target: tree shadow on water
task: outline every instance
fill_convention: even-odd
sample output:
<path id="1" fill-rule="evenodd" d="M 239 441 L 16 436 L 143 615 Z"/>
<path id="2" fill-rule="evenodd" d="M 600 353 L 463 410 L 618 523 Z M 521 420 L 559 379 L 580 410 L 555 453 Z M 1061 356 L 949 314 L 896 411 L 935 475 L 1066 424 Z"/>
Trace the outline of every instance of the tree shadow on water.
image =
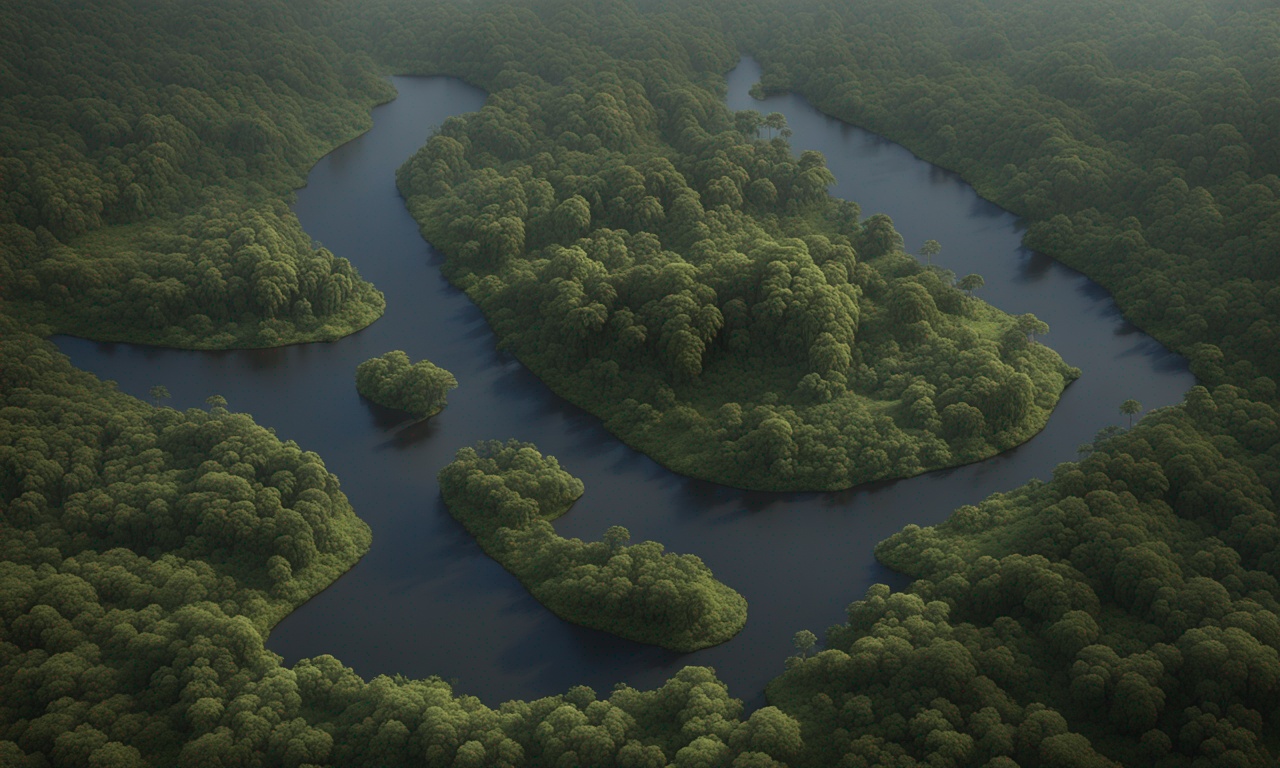
<path id="1" fill-rule="evenodd" d="M 539 605 L 545 613 L 528 632 L 526 639 L 508 643 L 499 657 L 499 667 L 508 674 L 533 674 L 533 687 L 550 695 L 564 692 L 575 685 L 586 685 L 595 689 L 598 695 L 604 697 L 610 694 L 608 687 L 628 678 L 655 670 L 672 670 L 685 655 L 656 646 L 624 639 L 603 631 L 583 627 L 561 619 Z"/>
<path id="2" fill-rule="evenodd" d="M 1012 215 L 1006 210 L 992 202 L 975 194 L 969 209 L 969 216 L 987 219 L 997 219 Z M 958 184 L 967 185 L 959 175 L 949 171 L 943 171 Z"/>
<path id="3" fill-rule="evenodd" d="M 412 417 L 405 412 L 380 405 L 362 396 L 360 401 L 369 414 L 375 426 L 380 430 L 385 431 L 399 427 L 409 422 Z"/>
<path id="4" fill-rule="evenodd" d="M 390 432 L 388 439 L 376 444 L 375 450 L 395 449 L 399 450 L 411 447 L 430 438 L 441 429 L 440 425 L 441 413 L 422 419 L 417 419 L 406 412 L 382 406 L 362 396 L 360 400 L 365 407 L 376 428 L 383 432 Z"/>
<path id="5" fill-rule="evenodd" d="M 1020 283 L 1027 283 L 1038 282 L 1050 273 L 1057 262 L 1050 257 L 1035 251 L 1027 251 L 1019 261 L 1019 265 L 1015 282 Z"/>
<path id="6" fill-rule="evenodd" d="M 392 434 L 389 440 L 377 445 L 378 449 L 391 448 L 398 450 L 409 448 L 427 440 L 442 429 L 440 423 L 441 415 L 438 414 L 425 419 L 410 421 Z"/>
<path id="7" fill-rule="evenodd" d="M 237 357 L 246 362 L 249 370 L 254 371 L 274 370 L 285 364 L 290 356 L 291 347 L 269 347 L 263 348 L 236 350 L 232 352 Z"/>

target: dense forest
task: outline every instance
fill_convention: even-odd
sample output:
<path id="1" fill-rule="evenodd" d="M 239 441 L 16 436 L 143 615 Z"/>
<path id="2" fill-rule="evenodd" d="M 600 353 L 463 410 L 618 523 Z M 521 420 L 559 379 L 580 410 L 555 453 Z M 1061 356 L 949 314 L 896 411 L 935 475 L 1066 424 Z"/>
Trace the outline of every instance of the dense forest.
<path id="1" fill-rule="evenodd" d="M 807 3 L 799 15 L 765 3 L 723 5 L 742 41 L 765 65 L 764 88 L 801 91 L 823 110 L 901 141 L 922 157 L 958 171 L 985 196 L 1030 220 L 1026 243 L 1084 271 L 1112 291 L 1128 317 L 1192 360 L 1197 376 L 1210 385 L 1228 381 L 1272 398 L 1280 361 L 1276 353 L 1280 312 L 1276 257 L 1280 247 L 1280 89 L 1275 9 L 1258 2 L 1089 2 L 1066 8 L 1042 0 L 1015 5 L 919 0 L 911 2 Z"/>
<path id="2" fill-rule="evenodd" d="M 861 219 L 856 205 L 826 195 L 834 180 L 819 152 L 792 153 L 781 116 L 727 110 L 717 90 L 694 83 L 692 67 L 670 57 L 617 59 L 606 41 L 579 52 L 587 61 L 559 59 L 560 40 L 581 25 L 576 15 L 561 13 L 512 24 L 514 60 L 494 76 L 491 61 L 469 61 L 481 34 L 470 19 L 432 26 L 426 48 L 446 71 L 459 72 L 491 91 L 485 107 L 473 115 L 449 119 L 398 175 L 399 185 L 426 238 L 446 254 L 445 273 L 484 310 L 502 343 L 559 393 L 600 416 L 615 434 L 680 473 L 743 487 L 773 490 L 833 489 L 985 458 L 1026 440 L 1043 426 L 1065 385 L 1079 374 L 1033 337 L 1048 328 L 1032 315 L 1013 318 L 972 297 L 948 274 L 920 264 L 902 251 L 902 239 L 884 214 Z M 735 60 L 720 48 L 719 69 Z"/>
<path id="3" fill-rule="evenodd" d="M 356 387 L 361 395 L 385 407 L 404 411 L 419 419 L 427 418 L 440 412 L 447 403 L 447 393 L 459 385 L 452 373 L 426 360 L 413 363 L 403 350 L 394 350 L 361 363 L 356 369 Z"/>
<path id="4" fill-rule="evenodd" d="M 0 764 L 19 766 L 263 765 L 618 766 L 1273 766 L 1280 755 L 1280 547 L 1276 329 L 1279 318 L 1280 9 L 1259 0 L 1187 0 L 994 3 L 971 0 L 629 3 L 617 0 L 511 3 L 146 1 L 5 6 L 0 31 L 0 431 Z M 314 159 L 368 124 L 368 106 L 391 97 L 380 71 L 458 74 L 493 93 L 484 111 L 448 123 L 401 173 L 400 185 L 426 233 L 446 249 L 448 275 L 472 295 L 513 352 L 631 441 L 687 431 L 680 455 L 747 462 L 777 486 L 860 477 L 863 440 L 898 446 L 866 475 L 901 474 L 983 455 L 1036 423 L 1071 373 L 1017 321 L 982 307 L 937 272 L 903 255 L 890 223 L 830 201 L 821 157 L 791 154 L 779 123 L 721 107 L 722 78 L 741 49 L 765 64 L 764 89 L 795 89 L 832 114 L 880 132 L 971 180 L 983 194 L 1028 218 L 1028 243 L 1104 282 L 1132 320 L 1190 358 L 1201 383 L 1184 401 L 1101 438 L 1052 477 L 966 507 L 935 529 L 908 528 L 879 546 L 878 557 L 914 579 L 902 593 L 874 586 L 814 648 L 804 632 L 767 692 L 769 705 L 749 714 L 708 668 L 686 667 L 655 691 L 575 689 L 536 701 L 478 702 L 438 679 L 362 678 L 330 656 L 286 666 L 262 644 L 273 624 L 356 562 L 370 537 L 318 456 L 272 434 L 219 398 L 188 412 L 143 403 L 74 368 L 42 337 L 54 331 L 193 347 L 257 346 L 341 336 L 374 320 L 382 301 L 348 263 L 309 242 L 286 203 Z M 1024 413 L 993 419 L 956 374 L 985 366 L 1031 392 Z M 572 383 L 609 386 L 620 410 L 592 406 Z M 771 363 L 729 400 L 734 370 Z M 586 380 L 558 373 L 553 354 L 584 363 Z M 650 380 L 618 361 L 621 349 L 648 362 Z M 822 440 L 833 422 L 859 430 Z"/>
<path id="5" fill-rule="evenodd" d="M 80 7 L 65 3 L 7 4 L 0 14 L 4 29 L 0 42 L 0 285 L 9 315 L 92 338 L 199 348 L 249 347 L 341 338 L 382 315 L 384 299 L 349 263 L 312 242 L 284 202 L 320 155 L 369 126 L 369 107 L 394 95 L 367 54 L 342 50 L 330 38 L 305 30 L 295 9 L 283 4 L 234 3 L 196 7 L 182 2 L 112 0 Z"/>
<path id="6" fill-rule="evenodd" d="M 564 619 L 635 640 L 687 652 L 725 642 L 742 629 L 748 616 L 746 599 L 716 579 L 698 556 L 666 553 L 662 544 L 650 541 L 629 545 L 630 533 L 624 526 L 610 526 L 599 543 L 557 536 L 549 521 L 565 513 L 585 491 L 583 483 L 562 469 L 554 457 L 542 455 L 529 443 L 492 441 L 459 451 L 454 461 L 439 472 L 441 493 L 451 513 L 475 536 L 484 550 L 514 574 L 538 600 Z"/>

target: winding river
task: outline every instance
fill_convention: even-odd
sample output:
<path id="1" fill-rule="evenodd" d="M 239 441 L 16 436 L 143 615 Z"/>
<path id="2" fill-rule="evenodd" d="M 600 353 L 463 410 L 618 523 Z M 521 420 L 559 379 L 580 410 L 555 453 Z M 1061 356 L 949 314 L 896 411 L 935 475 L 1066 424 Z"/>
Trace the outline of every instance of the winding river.
<path id="1" fill-rule="evenodd" d="M 797 149 L 822 150 L 839 182 L 832 193 L 858 201 L 864 213 L 887 212 L 914 252 L 927 237 L 943 243 L 937 263 L 960 274 L 980 272 L 987 282 L 978 295 L 1011 313 L 1034 312 L 1053 328 L 1046 341 L 1082 371 L 1041 434 L 1017 449 L 979 464 L 837 493 L 781 494 L 740 491 L 675 475 L 620 443 L 593 417 L 557 397 L 510 356 L 500 352 L 479 311 L 439 275 L 440 255 L 422 240 L 394 187 L 394 172 L 446 117 L 480 108 L 485 93 L 450 78 L 393 78 L 400 98 L 373 111 L 374 128 L 319 161 L 294 208 L 311 237 L 348 259 L 387 294 L 387 315 L 370 327 L 336 343 L 220 353 L 180 351 L 58 337 L 55 342 L 74 362 L 142 398 L 154 383 L 169 387 L 174 407 L 196 407 L 212 393 L 322 457 L 373 532 L 373 548 L 350 572 L 274 628 L 267 645 L 288 661 L 330 653 L 367 677 L 382 673 L 443 677 L 489 704 L 554 694 L 583 683 L 606 695 L 615 682 L 653 688 L 686 664 L 713 666 L 734 695 L 758 706 L 766 682 L 781 672 L 797 629 L 822 630 L 844 619 L 844 607 L 874 582 L 903 583 L 874 560 L 873 546 L 906 524 L 940 523 L 956 507 L 1043 477 L 1104 425 L 1122 424 L 1118 403 L 1135 397 L 1149 409 L 1178 402 L 1194 381 L 1182 360 L 1122 319 L 1107 292 L 1075 271 L 1020 247 L 1021 224 L 1015 216 L 982 199 L 957 176 L 932 166 L 885 139 L 824 116 L 799 97 L 783 94 L 758 103 L 746 94 L 759 75 L 759 65 L 747 58 L 729 76 L 729 105 L 785 114 Z M 750 602 L 747 628 L 726 645 L 682 655 L 568 624 L 541 607 L 515 579 L 482 552 L 442 506 L 434 476 L 458 448 L 484 438 L 531 440 L 586 482 L 587 494 L 556 526 L 563 535 L 597 539 L 610 524 L 626 525 L 636 540 L 657 539 L 676 552 L 696 554 Z M 447 367 L 461 382 L 445 411 L 425 424 L 406 427 L 394 414 L 362 400 L 353 387 L 356 364 L 395 347 Z"/>

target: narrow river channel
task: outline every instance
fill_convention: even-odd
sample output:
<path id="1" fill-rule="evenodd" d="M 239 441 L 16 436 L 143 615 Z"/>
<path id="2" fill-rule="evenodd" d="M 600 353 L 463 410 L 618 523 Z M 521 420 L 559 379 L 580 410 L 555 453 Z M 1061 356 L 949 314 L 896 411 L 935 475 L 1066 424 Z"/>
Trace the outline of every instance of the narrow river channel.
<path id="1" fill-rule="evenodd" d="M 874 582 L 904 582 L 874 561 L 874 545 L 906 524 L 940 523 L 955 507 L 1048 475 L 1105 425 L 1122 424 L 1119 402 L 1135 397 L 1148 409 L 1178 402 L 1194 382 L 1183 361 L 1122 319 L 1106 291 L 1069 268 L 1020 247 L 1021 226 L 1015 216 L 981 199 L 958 177 L 923 162 L 898 145 L 825 116 L 795 95 L 754 101 L 746 94 L 760 70 L 747 58 L 729 76 L 729 105 L 785 114 L 796 150 L 820 149 L 840 183 L 832 193 L 857 201 L 865 214 L 888 213 L 913 251 L 930 237 L 944 246 L 936 263 L 959 274 L 978 272 L 987 281 L 979 296 L 1011 313 L 1034 312 L 1053 329 L 1044 340 L 1082 371 L 1042 433 L 1018 449 L 980 464 L 837 493 L 777 494 L 740 491 L 675 475 L 611 437 L 595 418 L 560 399 L 496 345 L 479 311 L 439 275 L 440 255 L 422 240 L 394 186 L 394 172 L 446 117 L 480 108 L 485 94 L 449 78 L 393 78 L 400 97 L 375 109 L 373 130 L 331 152 L 314 167 L 293 208 L 312 237 L 352 263 L 387 294 L 387 314 L 367 329 L 338 342 L 265 350 L 205 353 L 56 338 L 74 363 L 143 398 L 155 383 L 169 387 L 175 408 L 197 407 L 212 393 L 323 458 L 373 533 L 373 548 L 351 571 L 276 627 L 267 646 L 289 661 L 330 653 L 367 678 L 382 673 L 455 679 L 457 692 L 480 696 L 487 704 L 550 695 L 584 683 L 605 696 L 618 681 L 646 689 L 660 684 L 683 665 L 712 665 L 734 694 L 757 706 L 766 681 L 780 673 L 797 629 L 822 630 L 844 619 L 844 607 Z M 482 553 L 441 504 L 435 476 L 457 449 L 483 439 L 512 437 L 533 442 L 586 483 L 586 496 L 555 526 L 563 535 L 597 539 L 609 525 L 626 525 L 636 541 L 655 538 L 675 552 L 696 554 L 750 602 L 748 623 L 740 636 L 720 646 L 684 656 L 565 623 L 540 606 L 513 577 Z M 395 414 L 361 400 L 354 388 L 355 365 L 393 348 L 453 370 L 460 383 L 445 411 L 425 424 L 406 428 Z"/>

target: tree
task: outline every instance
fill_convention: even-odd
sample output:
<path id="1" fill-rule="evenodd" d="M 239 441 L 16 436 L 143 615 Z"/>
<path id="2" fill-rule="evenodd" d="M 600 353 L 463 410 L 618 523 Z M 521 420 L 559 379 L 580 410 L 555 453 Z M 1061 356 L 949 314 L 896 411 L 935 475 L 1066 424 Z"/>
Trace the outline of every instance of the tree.
<path id="1" fill-rule="evenodd" d="M 162 401 L 169 399 L 171 395 L 167 388 L 162 385 L 156 385 L 150 388 L 149 393 L 155 406 L 158 407 Z"/>
<path id="2" fill-rule="evenodd" d="M 1107 425 L 1099 430 L 1094 437 L 1092 443 L 1095 447 L 1115 437 L 1124 431 L 1119 427 L 1114 425 Z"/>
<path id="3" fill-rule="evenodd" d="M 746 722 L 739 725 L 730 736 L 729 743 L 732 748 L 792 763 L 804 748 L 800 723 L 774 706 L 768 706 L 754 712 Z M 779 765 L 775 762 L 771 763 L 754 760 L 750 765 Z M 740 764 L 735 760 L 735 766 Z"/>
<path id="4" fill-rule="evenodd" d="M 1027 313 L 1022 315 L 1018 316 L 1017 321 L 1018 330 L 1026 334 L 1030 342 L 1035 343 L 1037 334 L 1042 335 L 1047 334 L 1050 330 L 1047 324 L 1031 313 Z"/>
<path id="5" fill-rule="evenodd" d="M 972 296 L 973 291 L 983 287 L 985 282 L 982 276 L 976 273 L 972 273 L 965 276 L 958 281 L 956 285 L 968 295 Z"/>
<path id="6" fill-rule="evenodd" d="M 778 135 L 785 137 L 790 135 L 785 116 L 781 113 L 776 111 L 768 114 L 764 117 L 762 124 L 764 127 L 770 130 L 770 138 L 774 137 L 772 131 L 778 131 Z"/>
<path id="7" fill-rule="evenodd" d="M 361 363 L 356 369 L 356 386 L 361 395 L 386 407 L 405 411 L 420 419 L 429 417 L 439 412 L 446 404 L 448 391 L 457 387 L 457 382 L 452 373 L 425 360 L 413 363 L 403 350 L 394 350 Z"/>
<path id="8" fill-rule="evenodd" d="M 924 243 L 921 249 L 920 254 L 926 258 L 928 264 L 932 266 L 932 258 L 940 253 L 941 249 L 940 243 L 936 240 L 932 239 L 928 239 Z"/>
<path id="9" fill-rule="evenodd" d="M 455 460 L 438 473 L 441 494 L 450 513 L 475 537 L 483 550 L 519 579 L 537 600 L 563 619 L 635 640 L 686 652 L 725 642 L 742 628 L 746 620 L 747 600 L 715 578 L 708 567 L 695 556 L 668 554 L 660 543 L 649 541 L 627 547 L 631 533 L 623 526 L 610 526 L 603 535 L 603 543 L 560 538 L 547 521 L 563 514 L 584 491 L 582 482 L 565 471 L 554 457 L 541 455 L 531 443 L 490 441 L 458 450 Z M 582 764 L 600 765 L 599 755 Z"/>
<path id="10" fill-rule="evenodd" d="M 208 405 L 211 412 L 216 413 L 225 412 L 227 408 L 227 400 L 221 395 L 216 394 L 208 397 L 205 402 Z"/>
<path id="11" fill-rule="evenodd" d="M 793 643 L 802 656 L 806 656 L 816 643 L 817 639 L 814 633 L 806 629 L 796 633 L 793 638 Z"/>
<path id="12" fill-rule="evenodd" d="M 742 110 L 734 112 L 734 118 L 735 128 L 744 135 L 750 138 L 757 138 L 763 119 L 759 112 L 755 110 Z"/>
<path id="13" fill-rule="evenodd" d="M 1142 409 L 1141 403 L 1134 399 L 1126 399 L 1120 406 L 1119 410 L 1121 414 L 1129 416 L 1129 427 L 1132 428 L 1134 415 L 1141 413 Z"/>
<path id="14" fill-rule="evenodd" d="M 861 236 L 857 249 L 860 257 L 875 258 L 902 249 L 902 237 L 895 229 L 891 218 L 887 215 L 878 213 L 869 217 L 863 222 Z"/>
<path id="15" fill-rule="evenodd" d="M 615 525 L 608 528 L 604 534 L 603 539 L 610 548 L 611 551 L 616 551 L 625 546 L 629 542 L 631 534 L 627 528 Z"/>

